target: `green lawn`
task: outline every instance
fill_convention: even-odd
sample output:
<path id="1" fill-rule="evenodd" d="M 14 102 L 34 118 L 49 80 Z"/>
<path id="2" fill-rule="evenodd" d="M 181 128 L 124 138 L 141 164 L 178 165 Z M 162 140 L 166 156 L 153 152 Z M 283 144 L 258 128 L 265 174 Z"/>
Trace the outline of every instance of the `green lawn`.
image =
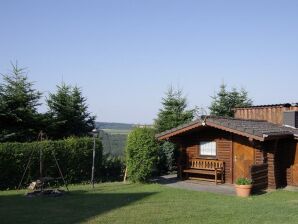
<path id="1" fill-rule="evenodd" d="M 298 192 L 278 191 L 248 198 L 239 198 L 232 196 L 218 195 L 210 193 L 190 191 L 170 188 L 155 184 L 150 184 L 146 185 L 136 184 L 108 183 L 110 184 L 96 184 L 96 189 L 92 190 L 89 185 L 78 185 L 70 187 L 71 191 L 68 195 L 58 198 L 27 198 L 23 196 L 25 191 L 20 192 L 14 191 L 4 191 L 0 192 L 0 223 L 52 223 L 138 223 L 142 224 L 149 223 L 223 223 L 239 223 L 243 224 L 248 223 L 298 223 Z"/>

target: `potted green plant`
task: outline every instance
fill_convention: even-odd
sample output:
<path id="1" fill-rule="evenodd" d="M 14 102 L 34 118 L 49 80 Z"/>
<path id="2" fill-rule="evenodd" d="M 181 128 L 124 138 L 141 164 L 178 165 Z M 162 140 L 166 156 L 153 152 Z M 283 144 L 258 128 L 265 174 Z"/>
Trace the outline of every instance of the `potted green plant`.
<path id="1" fill-rule="evenodd" d="M 243 197 L 247 197 L 250 196 L 252 187 L 252 180 L 247 178 L 245 178 L 241 177 L 243 178 L 238 178 L 236 181 L 235 187 L 237 196 Z"/>

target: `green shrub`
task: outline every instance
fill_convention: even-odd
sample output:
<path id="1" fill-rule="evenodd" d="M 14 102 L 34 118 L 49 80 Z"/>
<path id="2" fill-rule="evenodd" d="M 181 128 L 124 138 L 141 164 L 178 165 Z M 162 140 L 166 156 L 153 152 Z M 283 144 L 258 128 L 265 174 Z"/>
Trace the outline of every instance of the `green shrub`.
<path id="1" fill-rule="evenodd" d="M 105 154 L 107 155 L 103 155 L 102 164 L 101 171 L 100 169 L 101 176 L 101 180 L 105 182 L 106 181 L 118 181 L 123 180 L 124 172 L 124 159 L 122 156 L 118 156 L 111 154 Z"/>
<path id="2" fill-rule="evenodd" d="M 68 138 L 64 140 L 26 143 L 4 143 L 0 144 L 0 189 L 16 188 L 20 182 L 21 178 L 31 154 L 32 152 L 32 157 L 30 165 L 23 182 L 23 186 L 27 186 L 28 183 L 39 178 L 39 150 L 42 149 L 43 155 L 43 176 L 51 177 L 55 178 L 60 177 L 53 155 L 54 152 L 65 178 L 68 183 L 75 183 L 85 181 L 89 181 L 91 177 L 92 158 L 93 140 L 94 139 L 85 137 L 86 138 Z M 96 143 L 95 180 L 97 181 L 101 180 L 100 172 L 102 157 L 102 146 L 100 141 L 96 139 Z"/>
<path id="3" fill-rule="evenodd" d="M 128 136 L 127 144 L 126 149 L 126 162 L 128 174 L 128 178 L 133 182 L 146 182 L 152 175 L 153 170 L 156 165 L 157 157 L 158 145 L 155 139 L 155 133 L 154 129 L 145 127 L 146 128 L 135 128 Z"/>
<path id="4" fill-rule="evenodd" d="M 247 178 L 239 178 L 236 180 L 236 184 L 239 185 L 248 185 L 252 184 L 252 180 Z"/>
<path id="5" fill-rule="evenodd" d="M 175 171 L 177 168 L 175 159 L 177 151 L 177 148 L 175 144 L 168 141 L 165 141 L 159 145 L 158 154 L 158 170 L 160 174 L 163 174 Z"/>

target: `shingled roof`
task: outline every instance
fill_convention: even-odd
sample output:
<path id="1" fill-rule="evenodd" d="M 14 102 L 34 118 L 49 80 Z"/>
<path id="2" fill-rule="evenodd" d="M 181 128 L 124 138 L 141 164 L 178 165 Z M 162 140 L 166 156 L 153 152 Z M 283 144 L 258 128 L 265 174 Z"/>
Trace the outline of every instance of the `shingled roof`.
<path id="1" fill-rule="evenodd" d="M 199 119 L 172 129 L 161 133 L 156 135 L 156 139 L 163 140 L 181 134 L 190 130 L 195 129 L 201 127 L 208 126 L 223 130 L 232 133 L 248 137 L 256 140 L 263 141 L 273 139 L 288 137 L 292 137 L 294 136 L 298 138 L 298 129 L 283 126 L 271 123 L 266 121 L 254 120 L 248 120 L 231 118 L 219 117 L 213 117 L 209 116 L 204 119 Z"/>

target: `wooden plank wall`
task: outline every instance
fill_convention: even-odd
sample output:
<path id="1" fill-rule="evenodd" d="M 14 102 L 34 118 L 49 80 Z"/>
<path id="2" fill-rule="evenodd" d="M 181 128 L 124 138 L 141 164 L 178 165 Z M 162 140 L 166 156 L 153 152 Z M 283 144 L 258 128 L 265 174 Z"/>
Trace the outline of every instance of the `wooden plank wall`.
<path id="1" fill-rule="evenodd" d="M 275 162 L 276 153 L 275 153 L 277 145 L 276 141 L 268 141 L 270 142 L 265 142 L 261 144 L 262 151 L 263 155 L 263 162 L 268 165 L 268 188 L 270 188 L 274 189 L 277 187 L 276 176 L 277 168 Z M 256 150 L 257 154 L 259 150 Z M 256 163 L 259 164 L 260 161 Z"/>
<path id="2" fill-rule="evenodd" d="M 256 164 L 251 167 L 251 178 L 253 182 L 253 191 L 257 191 L 266 189 L 268 186 L 268 164 Z"/>
<path id="3" fill-rule="evenodd" d="M 267 155 L 268 163 L 267 161 L 268 165 L 268 186 L 269 188 L 273 188 L 273 189 L 277 187 L 276 179 L 275 175 L 276 169 L 275 164 L 274 160 L 275 162 L 275 156 L 274 152 L 268 152 Z"/>
<path id="4" fill-rule="evenodd" d="M 279 106 L 272 107 L 268 106 L 269 107 L 261 107 L 243 108 L 235 109 L 234 117 L 240 119 L 247 119 L 260 120 L 264 120 L 277 124 L 283 124 L 283 113 L 284 111 L 293 110 L 298 111 L 298 107 L 296 106 L 287 107 Z"/>
<path id="5" fill-rule="evenodd" d="M 225 167 L 225 175 L 224 175 L 226 183 L 232 183 L 232 141 L 230 140 L 220 139 L 218 140 L 217 141 L 218 159 L 224 161 Z"/>
<path id="6" fill-rule="evenodd" d="M 255 164 L 263 164 L 264 162 L 264 155 L 263 151 L 262 151 L 259 149 L 255 149 Z"/>
<path id="7" fill-rule="evenodd" d="M 290 185 L 298 186 L 298 178 L 297 179 L 297 183 L 294 183 L 293 178 L 294 175 L 293 168 L 295 168 L 296 162 L 298 163 L 297 141 L 286 139 L 285 140 L 271 141 L 264 143 L 263 148 L 263 155 L 264 163 L 268 163 L 268 187 L 273 189 L 283 187 Z M 298 172 L 296 176 L 298 177 Z M 294 158 L 297 157 L 297 160 Z"/>
<path id="8" fill-rule="evenodd" d="M 277 157 L 278 155 L 277 162 L 279 167 L 280 177 L 280 181 L 279 179 L 280 186 L 293 185 L 297 185 L 296 180 L 294 183 L 293 179 L 293 175 L 297 174 L 292 170 L 295 169 L 297 162 L 298 162 L 296 158 L 297 156 L 297 148 L 296 150 L 297 145 L 297 141 L 291 140 L 280 140 L 278 144 Z"/>
<path id="9" fill-rule="evenodd" d="M 196 144 L 192 145 L 190 145 L 186 147 L 186 152 L 187 160 L 191 159 L 192 158 L 197 158 L 198 154 L 198 145 Z"/>
<path id="10" fill-rule="evenodd" d="M 225 175 L 224 175 L 226 183 L 232 183 L 232 142 L 230 139 L 230 135 L 221 131 L 216 130 L 212 129 L 214 130 L 205 131 L 200 133 L 199 132 L 195 132 L 184 137 L 183 146 L 185 153 L 186 160 L 193 158 L 198 158 L 199 156 L 199 145 L 200 141 L 216 141 L 217 143 L 217 159 L 224 161 L 225 167 Z M 183 159 L 180 160 L 183 161 Z"/>

